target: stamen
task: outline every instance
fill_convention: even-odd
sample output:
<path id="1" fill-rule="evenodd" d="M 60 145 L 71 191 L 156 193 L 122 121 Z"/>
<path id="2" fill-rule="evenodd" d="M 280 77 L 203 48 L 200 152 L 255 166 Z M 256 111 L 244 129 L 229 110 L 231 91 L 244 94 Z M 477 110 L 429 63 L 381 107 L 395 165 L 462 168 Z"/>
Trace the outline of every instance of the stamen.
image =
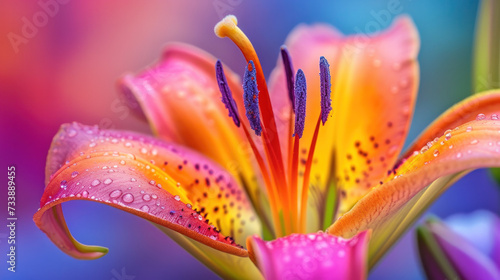
<path id="1" fill-rule="evenodd" d="M 292 105 L 292 109 L 293 109 L 295 113 L 295 103 L 294 88 L 293 67 L 291 62 L 289 53 L 286 47 L 287 46 L 282 46 L 281 49 L 281 54 L 284 66 L 285 72 L 288 91 L 289 97 Z"/>
<path id="2" fill-rule="evenodd" d="M 325 57 L 322 56 L 320 59 L 320 73 L 321 95 L 321 118 L 323 125 L 326 123 L 329 114 L 332 109 L 331 104 L 331 77 L 329 68 L 329 64 Z"/>
<path id="3" fill-rule="evenodd" d="M 235 100 L 233 98 L 232 93 L 228 85 L 221 61 L 219 59 L 216 64 L 216 76 L 221 94 L 222 94 L 222 101 L 227 109 L 228 109 L 229 115 L 233 120 L 236 126 L 240 128 L 240 121 L 239 117 L 238 110 Z"/>
<path id="4" fill-rule="evenodd" d="M 246 115 L 250 123 L 251 128 L 254 130 L 257 136 L 260 136 L 262 129 L 260 121 L 259 102 L 259 92 L 257 88 L 256 73 L 255 67 L 253 61 L 250 61 L 248 67 L 245 68 L 244 80 L 243 84 L 244 92 L 244 103 L 246 110 Z"/>
<path id="5" fill-rule="evenodd" d="M 295 130 L 293 136 L 297 135 L 301 138 L 303 134 L 305 122 L 306 110 L 307 87 L 306 82 L 305 76 L 302 70 L 300 69 L 297 71 L 294 91 L 295 95 Z"/>

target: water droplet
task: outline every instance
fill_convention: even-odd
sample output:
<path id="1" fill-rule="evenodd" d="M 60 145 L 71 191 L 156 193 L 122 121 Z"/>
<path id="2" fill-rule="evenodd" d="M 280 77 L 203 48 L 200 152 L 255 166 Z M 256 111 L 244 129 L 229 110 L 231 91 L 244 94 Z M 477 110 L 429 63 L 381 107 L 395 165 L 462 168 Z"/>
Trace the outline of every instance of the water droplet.
<path id="1" fill-rule="evenodd" d="M 216 235 L 212 235 L 209 237 L 213 240 L 217 240 L 217 236 Z"/>
<path id="2" fill-rule="evenodd" d="M 150 196 L 154 199 L 157 199 L 158 197 L 158 196 L 154 194 Z"/>
<path id="3" fill-rule="evenodd" d="M 108 185 L 112 183 L 113 181 L 114 180 L 107 178 L 109 179 L 105 179 L 103 183 L 106 185 Z"/>
<path id="4" fill-rule="evenodd" d="M 147 194 L 144 194 L 146 195 L 142 195 L 144 196 L 142 197 L 144 201 L 150 201 L 151 200 L 151 196 Z"/>
<path id="5" fill-rule="evenodd" d="M 181 185 L 180 181 L 179 183 L 178 181 L 176 184 L 177 187 L 180 187 Z"/>
<path id="6" fill-rule="evenodd" d="M 457 158 L 461 158 L 462 154 L 460 153 L 459 152 L 456 156 Z"/>
<path id="7" fill-rule="evenodd" d="M 132 144 L 130 142 L 126 142 L 128 143 L 125 143 L 125 147 L 129 147 L 127 148 L 132 147 Z"/>
<path id="8" fill-rule="evenodd" d="M 449 149 L 452 149 L 453 147 L 453 145 L 451 145 L 450 144 Z"/>
<path id="9" fill-rule="evenodd" d="M 64 189 L 68 188 L 67 187 L 67 181 L 66 180 L 62 180 L 60 183 L 60 187 Z"/>
<path id="10" fill-rule="evenodd" d="M 141 210 L 144 212 L 148 213 L 150 209 L 149 206 L 145 205 L 141 207 Z"/>
<path id="11" fill-rule="evenodd" d="M 161 184 L 157 184 L 157 187 L 161 189 L 162 188 Z"/>
<path id="12" fill-rule="evenodd" d="M 428 150 L 428 146 L 426 146 L 422 147 L 422 149 L 420 151 L 420 153 L 423 153 L 427 151 Z"/>
<path id="13" fill-rule="evenodd" d="M 77 135 L 77 131 L 75 130 L 71 129 L 67 132 L 69 133 L 67 134 L 70 138 L 75 136 Z"/>
<path id="14" fill-rule="evenodd" d="M 437 157 L 439 155 L 439 151 L 436 149 L 433 153 L 434 157 Z"/>
<path id="15" fill-rule="evenodd" d="M 188 203 L 187 205 L 186 203 L 187 208 L 191 209 L 192 207 L 192 205 Z"/>
<path id="16" fill-rule="evenodd" d="M 174 199 L 177 201 L 180 201 L 180 197 L 177 195 L 175 197 L 174 195 Z"/>
<path id="17" fill-rule="evenodd" d="M 486 116 L 484 115 L 486 114 L 478 114 L 476 118 L 476 120 L 484 120 Z"/>
<path id="18" fill-rule="evenodd" d="M 100 184 L 100 181 L 98 179 L 94 179 L 96 180 L 92 181 L 91 185 L 95 187 L 96 186 Z"/>
<path id="19" fill-rule="evenodd" d="M 89 194 L 87 191 L 83 191 L 82 193 L 82 197 L 87 198 Z"/>
<path id="20" fill-rule="evenodd" d="M 492 114 L 491 116 L 491 120 L 498 120 L 499 118 L 497 114 Z"/>
<path id="21" fill-rule="evenodd" d="M 96 144 L 97 143 L 93 142 L 89 144 L 89 147 L 92 148 L 96 146 Z"/>
<path id="22" fill-rule="evenodd" d="M 159 152 L 155 149 L 154 148 L 151 152 L 153 156 L 156 156 L 158 153 Z"/>
<path id="23" fill-rule="evenodd" d="M 136 179 L 135 178 L 131 178 L 130 181 L 132 182 L 136 182 Z"/>
<path id="24" fill-rule="evenodd" d="M 466 129 L 466 132 L 468 132 L 472 131 L 472 127 L 470 126 L 469 125 Z"/>
<path id="25" fill-rule="evenodd" d="M 157 183 L 153 180 L 152 180 L 148 183 L 151 185 L 155 185 Z"/>
<path id="26" fill-rule="evenodd" d="M 445 134 L 445 140 L 448 140 L 452 137 L 451 132 L 450 134 L 449 132 Z"/>
<path id="27" fill-rule="evenodd" d="M 122 191 L 120 190 L 115 190 L 113 191 L 108 195 L 112 198 L 118 198 L 122 193 Z"/>
<path id="28" fill-rule="evenodd" d="M 128 193 L 127 193 L 123 195 L 122 200 L 126 203 L 130 203 L 134 201 L 134 196 L 132 194 Z"/>
<path id="29" fill-rule="evenodd" d="M 478 141 L 479 140 L 475 139 L 471 141 L 470 144 L 474 145 L 478 143 Z"/>
<path id="30" fill-rule="evenodd" d="M 142 147 L 140 151 L 142 152 L 140 153 L 146 154 L 147 153 L 147 149 L 143 147 L 143 149 Z"/>
<path id="31" fill-rule="evenodd" d="M 121 165 L 125 165 L 127 163 L 123 160 L 121 160 L 120 163 Z"/>
<path id="32" fill-rule="evenodd" d="M 71 177 L 74 178 L 79 175 L 79 172 L 78 171 L 74 171 L 71 173 Z"/>

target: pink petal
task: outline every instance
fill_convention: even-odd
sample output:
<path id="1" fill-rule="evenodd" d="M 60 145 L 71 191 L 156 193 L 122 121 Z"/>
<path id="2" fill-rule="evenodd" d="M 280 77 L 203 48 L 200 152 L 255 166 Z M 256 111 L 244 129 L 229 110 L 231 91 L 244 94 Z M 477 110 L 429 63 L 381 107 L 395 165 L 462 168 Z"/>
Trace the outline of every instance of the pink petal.
<path id="1" fill-rule="evenodd" d="M 63 126 L 55 137 L 50 150 L 47 163 L 47 184 L 40 204 L 41 208 L 34 216 L 35 223 L 65 252 L 79 258 L 94 258 L 97 254 L 75 241 L 71 236 L 65 224 L 59 204 L 69 200 L 91 200 L 110 205 L 181 233 L 207 245 L 229 253 L 244 256 L 246 252 L 239 244 L 244 244 L 246 237 L 252 234 L 260 233 L 260 224 L 242 188 L 229 174 L 212 162 L 200 155 L 178 145 L 168 144 L 144 135 L 127 132 L 103 130 L 74 123 Z"/>
<path id="2" fill-rule="evenodd" d="M 261 271 L 266 279 L 366 279 L 367 271 L 367 249 L 370 233 L 367 231 L 362 232 L 350 239 L 345 239 L 324 233 L 308 234 L 294 234 L 271 241 L 264 241 L 258 237 L 250 237 L 247 242 L 249 250 L 250 258 L 254 261 Z"/>

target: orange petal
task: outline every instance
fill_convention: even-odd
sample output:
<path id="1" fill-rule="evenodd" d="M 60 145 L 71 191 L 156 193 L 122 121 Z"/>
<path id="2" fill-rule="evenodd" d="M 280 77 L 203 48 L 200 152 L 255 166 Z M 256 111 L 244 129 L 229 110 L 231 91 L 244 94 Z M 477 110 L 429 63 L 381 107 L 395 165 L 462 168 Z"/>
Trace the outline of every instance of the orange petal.
<path id="1" fill-rule="evenodd" d="M 121 79 L 121 88 L 126 96 L 135 96 L 136 100 L 141 106 L 153 130 L 163 140 L 175 142 L 198 151 L 219 164 L 231 173 L 247 191 L 260 216 L 267 220 L 267 199 L 259 187 L 258 176 L 254 171 L 254 162 L 251 148 L 243 132 L 236 127 L 227 112 L 222 102 L 216 78 L 215 69 L 216 59 L 209 54 L 192 46 L 176 43 L 167 46 L 160 60 L 143 71 L 135 75 L 127 75 Z M 244 108 L 242 100 L 242 89 L 239 77 L 225 67 L 226 77 L 240 111 Z M 244 118 L 239 118 L 246 123 Z"/>
<path id="2" fill-rule="evenodd" d="M 340 213 L 345 212 L 375 184 L 387 175 L 388 170 L 392 169 L 403 146 L 409 128 L 418 86 L 418 63 L 416 59 L 419 48 L 419 37 L 412 21 L 406 17 L 399 17 L 387 31 L 360 42 L 360 37 L 350 39 L 344 48 L 344 54 L 337 69 L 332 91 L 335 97 L 333 103 L 333 119 L 337 126 L 335 131 L 336 155 L 336 174 L 341 195 L 340 200 Z"/>
<path id="3" fill-rule="evenodd" d="M 419 37 L 411 20 L 406 17 L 398 17 L 388 31 L 369 36 L 364 35 L 343 37 L 341 33 L 326 25 L 300 26 L 293 31 L 286 42 L 295 69 L 300 68 L 305 72 L 308 84 L 307 118 L 302 144 L 301 151 L 308 151 L 317 118 L 320 113 L 320 97 L 319 58 L 324 55 L 329 62 L 332 76 L 332 94 L 333 98 L 331 118 L 320 130 L 311 176 L 311 192 L 312 202 L 319 212 L 323 211 L 327 189 L 333 185 L 333 180 L 338 177 L 338 186 L 344 190 L 341 200 L 341 210 L 346 211 L 366 192 L 369 186 L 383 178 L 395 162 L 404 142 L 411 118 L 418 85 L 418 65 L 416 58 L 419 47 Z M 278 129 L 283 137 L 289 137 L 290 105 L 288 97 L 283 67 L 280 59 L 271 76 L 270 82 L 273 104 L 278 111 Z M 286 144 L 286 139 L 279 142 Z"/>
<path id="4" fill-rule="evenodd" d="M 59 203 L 77 199 L 98 201 L 131 213 L 176 231 L 214 248 L 236 255 L 245 256 L 247 252 L 237 244 L 244 244 L 247 236 L 260 233 L 260 224 L 242 188 L 228 173 L 209 160 L 198 154 L 178 145 L 168 144 L 143 135 L 127 132 L 107 131 L 74 123 L 63 126 L 54 139 L 48 156 L 47 167 L 48 182 L 41 200 L 41 208 L 34 216 L 35 223 L 65 252 L 79 258 L 94 258 L 98 256 L 90 249 L 81 250 L 79 245 L 71 236 L 65 224 Z"/>
<path id="5" fill-rule="evenodd" d="M 500 109 L 498 105 L 500 102 L 500 90 L 491 90 L 473 95 L 451 107 L 432 123 L 417 139 L 408 149 L 403 158 L 410 156 L 412 152 L 422 147 L 427 143 L 444 134 L 446 130 L 454 128 L 462 124 L 476 119 L 481 114 L 497 119 L 500 118 Z"/>
<path id="6" fill-rule="evenodd" d="M 485 167 L 500 166 L 500 121 L 487 118 L 483 120 L 473 120 L 462 125 L 452 131 L 451 136 L 446 134 L 427 144 L 421 150 L 416 151 L 399 166 L 391 176 L 385 179 L 383 184 L 375 187 L 350 210 L 332 225 L 327 231 L 333 234 L 345 237 L 354 236 L 357 232 L 369 229 L 373 229 L 372 239 L 370 243 L 370 265 L 371 267 L 443 191 L 459 178 L 472 169 Z"/>

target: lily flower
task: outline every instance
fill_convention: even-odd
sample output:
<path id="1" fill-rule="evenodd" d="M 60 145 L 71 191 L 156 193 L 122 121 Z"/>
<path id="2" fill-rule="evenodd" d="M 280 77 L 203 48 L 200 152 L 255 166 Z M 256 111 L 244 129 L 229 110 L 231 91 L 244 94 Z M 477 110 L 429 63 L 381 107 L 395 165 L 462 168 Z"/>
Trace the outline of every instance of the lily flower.
<path id="1" fill-rule="evenodd" d="M 455 215 L 450 217 L 443 222 L 436 218 L 428 218 L 425 223 L 417 228 L 417 238 L 421 261 L 428 279 L 500 279 L 500 219 L 492 213 L 484 210 L 465 215 Z"/>
<path id="2" fill-rule="evenodd" d="M 169 44 L 160 60 L 139 73 L 124 76 L 120 83 L 124 95 L 140 116 L 147 120 L 158 139 L 138 133 L 100 129 L 75 123 L 63 125 L 51 144 L 46 167 L 46 187 L 34 219 L 37 225 L 63 251 L 76 258 L 93 260 L 107 253 L 107 248 L 80 244 L 71 235 L 63 217 L 61 203 L 73 200 L 97 201 L 128 212 L 150 221 L 219 275 L 225 278 L 273 278 L 281 277 L 312 278 L 361 279 L 439 194 L 471 169 L 500 165 L 500 90 L 475 95 L 452 107 L 427 128 L 405 153 L 400 154 L 408 131 L 417 93 L 419 36 L 412 21 L 405 16 L 397 18 L 388 30 L 371 36 L 344 36 L 332 27 L 322 24 L 298 26 L 289 36 L 267 84 L 256 52 L 234 16 L 228 16 L 216 25 L 215 32 L 219 37 L 228 37 L 240 48 L 247 62 L 243 81 L 214 57 L 194 47 L 183 44 Z"/>

